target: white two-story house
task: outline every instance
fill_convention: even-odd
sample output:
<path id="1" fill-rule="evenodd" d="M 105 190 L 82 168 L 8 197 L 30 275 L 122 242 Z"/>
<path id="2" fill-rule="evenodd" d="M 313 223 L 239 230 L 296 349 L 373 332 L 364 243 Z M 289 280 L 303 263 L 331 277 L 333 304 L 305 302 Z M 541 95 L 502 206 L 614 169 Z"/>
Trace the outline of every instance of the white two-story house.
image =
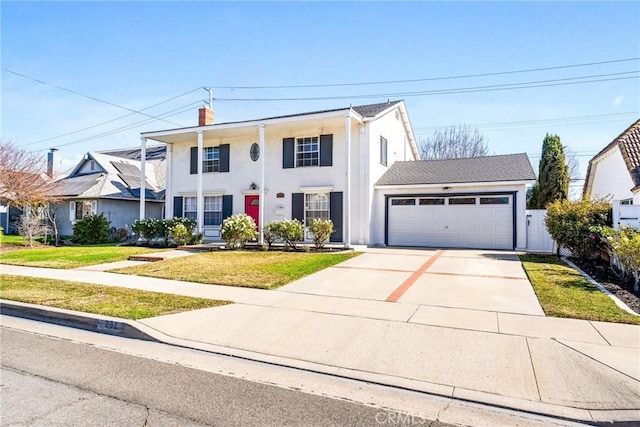
<path id="1" fill-rule="evenodd" d="M 253 217 L 260 232 L 263 225 L 278 219 L 299 219 L 306 227 L 314 218 L 331 219 L 335 230 L 329 241 L 346 245 L 383 243 L 371 237 L 384 235 L 373 228 L 381 222 L 372 218 L 385 212 L 374 212 L 375 183 L 395 161 L 418 160 L 418 150 L 404 101 L 375 104 L 229 123 L 213 123 L 213 110 L 204 107 L 199 110 L 199 126 L 143 133 L 141 146 L 144 151 L 148 141 L 167 144 L 166 216 L 188 217 L 195 220 L 206 241 L 216 241 L 221 239 L 220 227 L 223 219 L 233 214 L 245 213 Z M 144 198 L 141 202 L 141 217 L 145 217 Z"/>

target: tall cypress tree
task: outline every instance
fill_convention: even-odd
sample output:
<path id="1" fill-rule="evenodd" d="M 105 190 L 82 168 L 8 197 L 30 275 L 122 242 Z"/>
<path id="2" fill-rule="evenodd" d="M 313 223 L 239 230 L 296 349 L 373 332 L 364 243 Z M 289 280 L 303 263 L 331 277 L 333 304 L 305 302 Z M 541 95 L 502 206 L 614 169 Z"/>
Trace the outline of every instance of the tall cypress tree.
<path id="1" fill-rule="evenodd" d="M 536 192 L 535 190 L 531 202 L 531 207 L 535 209 L 545 209 L 548 204 L 556 200 L 568 199 L 569 181 L 570 181 L 569 170 L 562 145 L 559 136 L 546 134 L 545 138 L 542 145 L 542 153 L 539 165 L 539 171 Z"/>

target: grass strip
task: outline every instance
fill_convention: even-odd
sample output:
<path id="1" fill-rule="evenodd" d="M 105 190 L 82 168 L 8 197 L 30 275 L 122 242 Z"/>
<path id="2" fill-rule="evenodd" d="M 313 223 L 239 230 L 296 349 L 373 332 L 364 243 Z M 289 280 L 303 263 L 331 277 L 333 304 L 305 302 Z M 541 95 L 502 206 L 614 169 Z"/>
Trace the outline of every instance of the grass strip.
<path id="1" fill-rule="evenodd" d="M 0 298 L 4 299 L 77 311 L 135 320 L 186 311 L 230 304 L 230 301 L 217 300 L 191 297 L 123 288 L 67 281 L 0 274 Z"/>
<path id="2" fill-rule="evenodd" d="M 209 284 L 268 289 L 274 289 L 295 280 L 352 258 L 360 254 L 355 252 L 332 253 L 268 252 L 215 251 L 179 258 L 170 259 L 150 264 L 111 270 L 120 273 Z"/>
<path id="3" fill-rule="evenodd" d="M 628 313 L 616 306 L 612 299 L 603 293 L 586 279 L 577 271 L 566 264 L 558 256 L 540 255 L 520 255 L 522 264 L 532 284 L 533 288 L 544 311 L 548 316 L 632 324 L 640 324 L 640 316 L 635 316 Z"/>
<path id="4" fill-rule="evenodd" d="M 0 253 L 0 264 L 7 264 L 34 267 L 38 267 L 64 269 L 68 269 L 91 265 L 96 265 L 106 263 L 126 260 L 130 256 L 162 251 L 162 249 L 155 249 L 133 246 L 116 246 L 111 244 L 109 245 L 75 246 L 57 247 L 53 247 L 49 246 L 40 248 L 26 249 L 4 252 Z"/>

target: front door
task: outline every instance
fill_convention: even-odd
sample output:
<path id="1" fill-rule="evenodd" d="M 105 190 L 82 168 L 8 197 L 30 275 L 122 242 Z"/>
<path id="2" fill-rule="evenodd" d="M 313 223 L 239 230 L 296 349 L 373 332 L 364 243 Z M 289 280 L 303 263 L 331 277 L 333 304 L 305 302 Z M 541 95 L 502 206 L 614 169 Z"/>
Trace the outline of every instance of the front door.
<path id="1" fill-rule="evenodd" d="M 259 195 L 245 195 L 245 213 L 254 219 L 257 227 L 259 229 Z"/>

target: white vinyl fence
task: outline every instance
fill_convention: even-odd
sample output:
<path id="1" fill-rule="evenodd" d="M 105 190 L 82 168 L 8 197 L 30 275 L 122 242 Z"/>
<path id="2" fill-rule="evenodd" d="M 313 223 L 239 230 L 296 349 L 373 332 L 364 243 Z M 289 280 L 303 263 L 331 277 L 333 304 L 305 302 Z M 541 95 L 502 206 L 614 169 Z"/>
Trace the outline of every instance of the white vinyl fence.
<path id="1" fill-rule="evenodd" d="M 547 210 L 526 210 L 527 220 L 527 251 L 532 252 L 546 252 L 555 253 L 557 248 L 555 242 L 548 233 L 545 222 L 546 214 Z"/>
<path id="2" fill-rule="evenodd" d="M 613 224 L 614 228 L 618 228 L 621 226 L 631 226 L 635 228 L 640 228 L 640 205 L 621 205 L 619 200 L 615 200 L 612 202 L 613 208 Z"/>

